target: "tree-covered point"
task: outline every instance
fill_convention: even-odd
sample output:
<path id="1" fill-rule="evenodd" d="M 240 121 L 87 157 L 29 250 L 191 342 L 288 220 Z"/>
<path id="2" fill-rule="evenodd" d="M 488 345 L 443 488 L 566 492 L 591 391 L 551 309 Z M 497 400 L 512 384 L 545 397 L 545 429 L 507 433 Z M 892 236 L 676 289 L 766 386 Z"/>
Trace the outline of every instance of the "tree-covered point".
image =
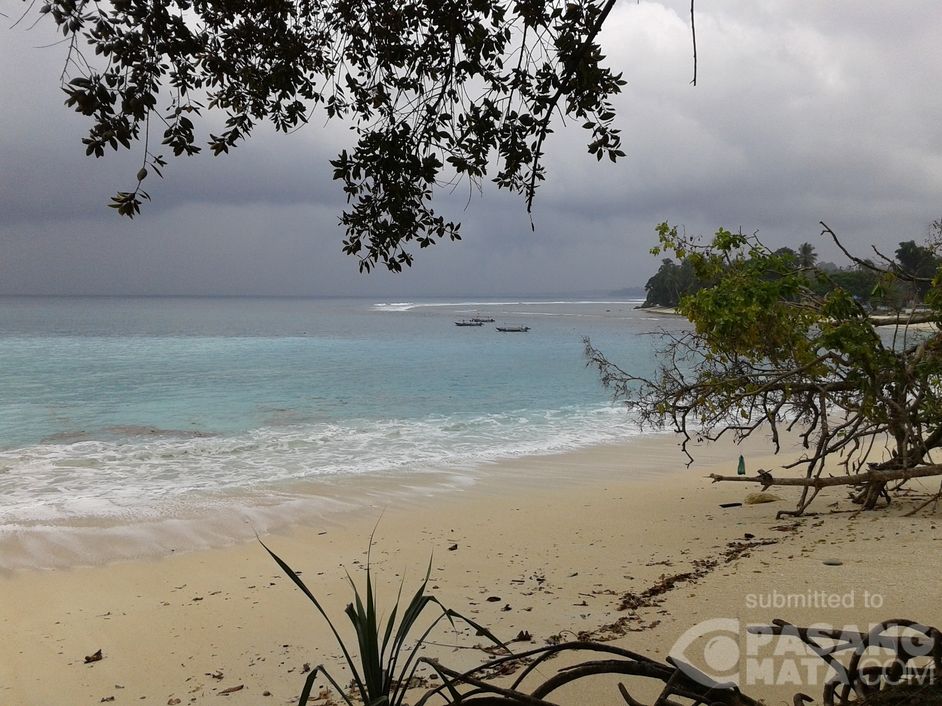
<path id="1" fill-rule="evenodd" d="M 805 470 L 801 477 L 771 475 L 719 477 L 723 480 L 801 486 L 804 490 L 795 514 L 800 514 L 824 487 L 843 484 L 855 487 L 855 499 L 868 509 L 889 498 L 889 490 L 912 478 L 942 475 L 942 263 L 938 256 L 938 241 L 923 246 L 902 242 L 892 258 L 875 251 L 875 261 L 852 255 L 827 225 L 823 231 L 851 262 L 846 269 L 816 264 L 812 248 L 770 250 L 755 236 L 721 229 L 707 242 L 683 236 L 665 223 L 658 228 L 660 244 L 654 251 L 672 253 L 681 265 L 662 263 L 660 273 L 692 272 L 696 281 L 677 301 L 678 311 L 692 321 L 692 329 L 667 333 L 657 373 L 648 379 L 619 366 L 586 341 L 590 362 L 598 367 L 603 379 L 645 425 L 667 426 L 683 436 L 685 452 L 691 440 L 715 440 L 725 435 L 741 440 L 759 430 L 767 431 L 777 452 L 786 430 L 797 433 L 805 451 L 781 468 Z M 870 306 L 876 302 L 896 307 L 890 315 L 876 316 Z M 934 223 L 936 237 L 942 230 Z"/>
<path id="2" fill-rule="evenodd" d="M 676 307 L 683 296 L 695 292 L 703 286 L 696 274 L 692 265 L 689 261 L 683 261 L 679 264 L 668 258 L 663 258 L 657 272 L 649 279 L 645 285 L 646 298 L 643 307 L 659 306 L 664 307 Z"/>
<path id="3" fill-rule="evenodd" d="M 836 288 L 840 288 L 864 306 L 873 311 L 896 311 L 908 306 L 919 305 L 924 301 L 929 290 L 931 278 L 942 263 L 942 259 L 929 246 L 916 244 L 913 240 L 899 243 L 893 259 L 883 257 L 883 265 L 896 272 L 910 273 L 918 279 L 886 278 L 881 268 L 871 260 L 863 260 L 840 267 L 830 262 L 819 262 L 815 247 L 806 241 L 796 250 L 784 246 L 772 252 L 776 259 L 761 276 L 766 279 L 777 277 L 780 270 L 800 272 L 805 280 L 805 286 L 818 295 L 824 295 Z M 695 293 L 712 282 L 703 280 L 703 273 L 699 274 L 692 260 L 681 257 L 679 263 L 664 257 L 658 270 L 645 284 L 646 298 L 643 306 L 677 307 L 684 296 Z"/>
<path id="4" fill-rule="evenodd" d="M 69 106 L 91 119 L 85 143 L 88 156 L 139 145 L 143 153 L 134 188 L 115 195 L 111 206 L 128 217 L 137 214 L 148 195 L 141 186 L 150 173 L 162 174 L 169 156 L 191 156 L 206 148 L 215 155 L 225 154 L 248 138 L 260 122 L 270 122 L 279 131 L 291 131 L 312 119 L 341 119 L 352 127 L 355 140 L 330 163 L 348 201 L 340 220 L 347 234 L 342 250 L 358 258 L 364 271 L 380 263 L 395 272 L 413 263 L 409 244 L 424 248 L 442 240 L 460 239 L 460 224 L 438 214 L 432 204 L 433 192 L 453 190 L 459 181 L 478 187 L 486 179 L 523 197 L 529 210 L 543 176 L 544 142 L 558 116 L 583 127 L 589 154 L 614 161 L 624 156 L 611 99 L 626 82 L 606 64 L 597 37 L 616 0 L 325 0 L 165 0 L 114 0 L 105 4 L 84 0 L 45 0 L 38 11 L 52 19 L 71 46 L 62 82 Z M 211 132 L 210 112 L 222 112 L 224 126 Z"/>

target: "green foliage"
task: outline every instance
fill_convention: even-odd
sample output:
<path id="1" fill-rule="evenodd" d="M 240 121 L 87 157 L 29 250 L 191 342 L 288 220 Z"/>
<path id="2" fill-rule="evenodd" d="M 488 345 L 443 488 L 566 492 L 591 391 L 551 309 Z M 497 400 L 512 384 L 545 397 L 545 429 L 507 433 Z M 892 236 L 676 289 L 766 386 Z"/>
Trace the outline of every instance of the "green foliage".
<path id="1" fill-rule="evenodd" d="M 676 307 L 683 295 L 694 291 L 702 286 L 695 274 L 691 262 L 685 261 L 679 265 L 669 258 L 665 258 L 655 275 L 650 278 L 645 285 L 646 295 L 644 306 L 653 306 Z"/>
<path id="2" fill-rule="evenodd" d="M 912 282 L 912 291 L 915 297 L 922 299 L 927 295 L 930 285 L 930 281 L 942 264 L 942 259 L 938 258 L 932 250 L 928 247 L 917 245 L 914 241 L 900 242 L 895 254 L 898 265 L 900 270 L 921 279 L 921 281 Z"/>
<path id="3" fill-rule="evenodd" d="M 942 268 L 941 266 L 932 279 L 930 287 L 925 299 L 926 306 L 936 313 L 942 319 Z"/>
<path id="4" fill-rule="evenodd" d="M 824 294 L 831 289 L 838 287 L 859 301 L 869 303 L 872 296 L 879 303 L 883 298 L 878 296 L 881 292 L 878 286 L 880 279 L 879 274 L 873 270 L 862 267 L 847 267 L 828 273 L 826 277 L 819 277 L 813 287 L 815 292 L 819 294 Z"/>
<path id="5" fill-rule="evenodd" d="M 279 131 L 292 131 L 314 118 L 339 119 L 352 126 L 357 141 L 330 163 L 349 203 L 340 220 L 347 232 L 342 250 L 359 258 L 363 271 L 381 263 L 394 272 L 413 263 L 409 243 L 424 248 L 443 240 L 459 240 L 459 224 L 437 215 L 431 203 L 435 191 L 465 178 L 475 185 L 486 178 L 524 198 L 529 210 L 543 173 L 543 144 L 557 114 L 577 122 L 588 134 L 588 151 L 599 159 L 624 157 L 611 99 L 626 83 L 606 65 L 596 38 L 616 0 L 407 0 L 391 3 L 377 0 L 275 1 L 116 0 L 101 4 L 83 0 L 47 0 L 40 8 L 72 43 L 62 82 L 67 105 L 91 120 L 85 152 L 96 157 L 143 142 L 143 161 L 135 189 L 119 192 L 111 204 L 121 214 L 134 217 L 147 195 L 140 189 L 148 167 L 159 175 L 167 162 L 150 144 L 157 142 L 174 157 L 193 156 L 207 146 L 213 155 L 225 154 L 251 136 L 258 123 L 268 121 Z M 224 128 L 212 133 L 203 126 L 212 110 L 223 113 Z"/>
<path id="6" fill-rule="evenodd" d="M 505 647 L 492 633 L 475 622 L 442 605 L 438 599 L 426 592 L 431 572 L 431 559 L 423 580 L 407 604 L 402 603 L 402 584 L 385 625 L 380 617 L 369 557 L 367 561 L 364 594 L 361 593 L 353 579 L 348 575 L 354 598 L 344 611 L 353 626 L 356 642 L 356 657 L 333 623 L 320 602 L 292 568 L 262 542 L 264 548 L 284 572 L 312 603 L 327 623 L 340 648 L 347 666 L 352 674 L 353 688 L 361 703 L 367 706 L 402 706 L 409 684 L 419 664 L 418 659 L 420 649 L 432 631 L 445 619 L 456 630 L 456 619 L 462 621 L 498 646 Z M 323 675 L 348 706 L 353 706 L 353 701 L 324 667 L 320 664 L 306 676 L 298 706 L 307 704 L 317 679 Z M 429 608 L 437 609 L 438 615 L 431 622 L 423 619 Z"/>
<path id="7" fill-rule="evenodd" d="M 818 259 L 814 246 L 808 242 L 804 242 L 799 247 L 799 249 L 796 255 L 797 265 L 804 269 L 809 269 L 815 266 Z"/>
<path id="8" fill-rule="evenodd" d="M 680 262 L 665 258 L 657 272 L 646 284 L 647 296 L 645 305 L 677 306 L 684 295 L 695 293 L 736 269 L 767 281 L 780 281 L 781 292 L 765 292 L 774 300 L 780 297 L 794 299 L 796 290 L 806 288 L 822 298 L 835 289 L 842 289 L 866 307 L 897 310 L 915 301 L 920 303 L 930 292 L 931 279 L 942 262 L 929 247 L 915 245 L 913 241 L 901 242 L 896 252 L 897 260 L 890 262 L 891 270 L 884 272 L 869 259 L 841 268 L 831 265 L 826 269 L 816 267 L 818 257 L 812 244 L 805 242 L 796 250 L 784 246 L 771 252 L 750 242 L 750 237 L 719 228 L 709 245 L 710 255 L 694 241 L 687 242 L 674 228 L 663 222 L 658 226 L 659 244 L 651 253 L 675 252 Z M 922 279 L 916 282 L 903 278 L 900 274 L 908 274 Z M 761 295 L 752 301 L 761 306 Z M 746 258 L 753 261 L 744 265 Z"/>
<path id="9" fill-rule="evenodd" d="M 811 354 L 805 345 L 807 332 L 813 321 L 804 308 L 797 305 L 798 295 L 806 280 L 795 270 L 795 253 L 787 248 L 772 252 L 766 249 L 755 239 L 722 228 L 718 229 L 709 245 L 703 246 L 679 236 L 676 229 L 664 224 L 659 225 L 660 249 L 675 252 L 693 271 L 696 281 L 679 300 L 679 311 L 695 323 L 697 332 L 716 354 L 726 356 L 745 356 L 755 360 L 766 358 L 775 361 L 792 356 L 807 357 Z"/>
<path id="10" fill-rule="evenodd" d="M 812 319 L 803 307 L 796 305 L 798 292 L 804 281 L 791 270 L 791 254 L 763 252 L 754 246 L 750 248 L 747 256 L 732 248 L 742 248 L 747 242 L 730 240 L 728 231 L 719 230 L 713 246 L 723 254 L 724 267 L 720 267 L 719 258 L 701 258 L 699 270 L 706 270 L 718 283 L 682 299 L 679 311 L 696 323 L 697 331 L 711 348 L 725 355 L 744 356 L 754 360 L 767 359 L 774 362 L 792 357 L 807 358 L 810 354 L 805 343 Z"/>
<path id="11" fill-rule="evenodd" d="M 765 428 L 778 448 L 781 427 L 798 429 L 808 453 L 796 464 L 805 466 L 809 477 L 822 472 L 825 458 L 837 454 L 849 469 L 865 468 L 876 439 L 889 441 L 890 454 L 874 465 L 879 470 L 900 470 L 931 462 L 931 452 L 942 447 L 942 270 L 932 251 L 901 242 L 896 261 L 884 258 L 883 266 L 850 255 L 828 227 L 824 231 L 851 260 L 849 268 L 826 270 L 815 266 L 813 247 L 769 249 L 756 237 L 720 228 L 709 241 L 688 237 L 664 222 L 657 227 L 659 244 L 652 252 L 676 255 L 679 265 L 667 260 L 675 271 L 689 265 L 699 282 L 679 298 L 678 310 L 694 324 L 691 331 L 671 335 L 659 358 L 661 366 L 654 379 L 639 378 L 613 364 L 587 342 L 587 353 L 605 382 L 637 412 L 643 424 L 670 425 L 684 436 L 684 450 L 692 438 L 713 440 L 728 433 L 739 439 Z M 919 286 L 925 291 L 926 310 L 908 309 Z M 865 503 L 871 508 L 883 486 L 869 490 Z M 870 306 L 878 304 L 890 309 L 881 318 L 872 316 Z M 927 332 L 912 329 L 914 322 L 932 326 Z"/>

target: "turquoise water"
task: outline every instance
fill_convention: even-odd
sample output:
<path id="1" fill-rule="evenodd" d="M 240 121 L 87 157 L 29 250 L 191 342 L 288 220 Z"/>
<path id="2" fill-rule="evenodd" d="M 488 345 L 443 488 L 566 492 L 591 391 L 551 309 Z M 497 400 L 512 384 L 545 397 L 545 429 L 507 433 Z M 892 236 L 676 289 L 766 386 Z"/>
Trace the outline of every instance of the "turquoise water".
<path id="1" fill-rule="evenodd" d="M 502 458 L 552 452 L 623 439 L 638 433 L 622 408 L 611 405 L 594 372 L 584 366 L 582 336 L 586 336 L 637 373 L 651 372 L 653 337 L 642 335 L 666 323 L 634 310 L 635 301 L 410 301 L 254 298 L 1 298 L 0 305 L 0 530 L 31 524 L 172 515 L 179 505 L 212 507 L 217 498 L 242 492 L 282 492 L 288 485 L 319 477 L 462 469 Z M 527 334 L 498 333 L 491 323 L 478 328 L 456 328 L 453 321 L 478 314 L 532 326 Z"/>

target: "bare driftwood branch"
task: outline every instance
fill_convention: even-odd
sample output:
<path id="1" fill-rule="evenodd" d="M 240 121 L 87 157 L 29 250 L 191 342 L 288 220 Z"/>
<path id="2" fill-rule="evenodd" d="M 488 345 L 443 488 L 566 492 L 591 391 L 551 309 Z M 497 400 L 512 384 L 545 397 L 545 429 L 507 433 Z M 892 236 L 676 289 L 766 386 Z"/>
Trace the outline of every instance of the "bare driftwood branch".
<path id="1" fill-rule="evenodd" d="M 695 0 L 691 0 L 690 7 L 691 29 L 691 33 L 693 48 L 693 78 L 691 82 L 692 85 L 696 86 L 697 82 L 697 74 L 698 64 L 695 19 Z"/>
<path id="2" fill-rule="evenodd" d="M 870 323 L 874 326 L 880 327 L 885 326 L 897 326 L 904 327 L 915 324 L 936 323 L 940 320 L 938 314 L 931 312 L 915 314 L 907 316 L 887 316 L 871 315 L 869 318 Z"/>
<path id="3" fill-rule="evenodd" d="M 422 706 L 435 697 L 437 703 L 483 706 L 555 706 L 549 699 L 557 689 L 599 675 L 617 676 L 617 691 L 627 706 L 648 706 L 634 697 L 624 682 L 634 685 L 650 680 L 663 684 L 651 706 L 760 706 L 762 701 L 744 693 L 733 683 L 719 683 L 692 665 L 670 657 L 661 662 L 605 644 L 589 642 L 575 642 L 536 648 L 520 654 L 496 659 L 464 673 L 444 666 L 436 660 L 420 657 L 419 662 L 429 666 L 443 681 L 430 689 L 415 703 Z M 809 651 L 823 661 L 834 674 L 824 686 L 824 706 L 854 706 L 870 694 L 899 683 L 908 677 L 921 678 L 920 684 L 935 684 L 942 671 L 942 634 L 936 628 L 907 619 L 887 620 L 877 624 L 868 632 L 826 629 L 817 626 L 801 627 L 776 619 L 769 625 L 748 627 L 748 633 L 800 640 Z M 565 652 L 571 655 L 602 652 L 609 654 L 603 659 L 582 660 L 561 668 L 547 678 L 536 667 Z M 491 682 L 495 667 L 519 667 L 527 664 L 525 671 L 509 687 Z M 544 681 L 534 686 L 524 686 L 524 679 L 538 672 Z M 802 706 L 813 699 L 799 692 L 793 699 L 794 706 Z M 873 650 L 878 648 L 886 659 L 875 660 Z"/>
<path id="4" fill-rule="evenodd" d="M 760 484 L 765 488 L 776 486 L 794 486 L 816 488 L 830 487 L 844 485 L 862 485 L 870 483 L 879 483 L 883 484 L 897 480 L 905 480 L 942 475 L 942 465 L 931 465 L 922 467 L 884 470 L 874 469 L 851 475 L 803 478 L 777 478 L 766 472 L 753 477 L 741 476 L 727 476 L 719 474 L 711 474 L 707 476 L 714 482 L 743 482 Z"/>

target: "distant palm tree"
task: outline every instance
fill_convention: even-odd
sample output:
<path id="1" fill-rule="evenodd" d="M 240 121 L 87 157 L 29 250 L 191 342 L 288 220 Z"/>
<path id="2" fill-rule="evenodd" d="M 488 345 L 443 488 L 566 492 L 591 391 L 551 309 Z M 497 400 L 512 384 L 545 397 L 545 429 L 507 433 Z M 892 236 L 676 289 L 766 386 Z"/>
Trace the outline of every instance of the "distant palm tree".
<path id="1" fill-rule="evenodd" d="M 797 262 L 800 268 L 813 268 L 818 258 L 813 245 L 807 242 L 800 244 L 797 253 Z"/>

